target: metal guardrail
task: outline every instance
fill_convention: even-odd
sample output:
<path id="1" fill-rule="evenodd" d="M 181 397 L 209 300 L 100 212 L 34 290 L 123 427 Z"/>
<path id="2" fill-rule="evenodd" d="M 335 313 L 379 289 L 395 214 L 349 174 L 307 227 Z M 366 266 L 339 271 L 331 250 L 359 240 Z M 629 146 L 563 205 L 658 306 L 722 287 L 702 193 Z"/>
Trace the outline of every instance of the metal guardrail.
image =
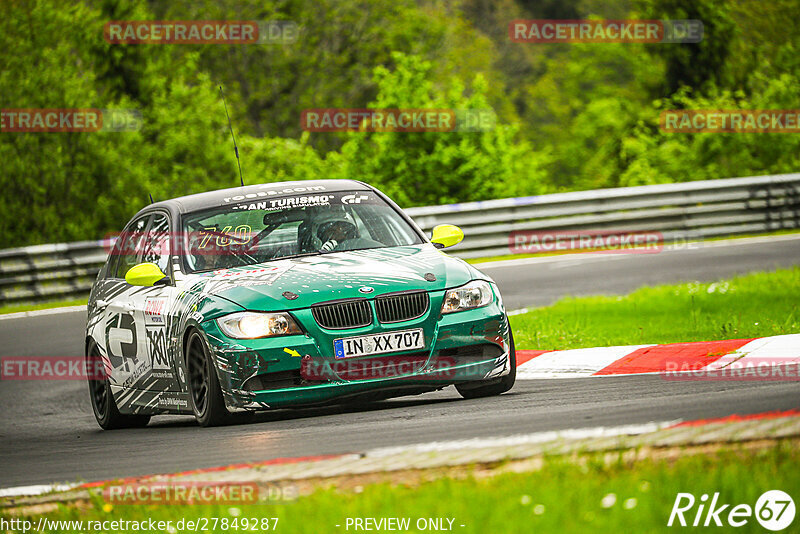
<path id="1" fill-rule="evenodd" d="M 427 232 L 438 224 L 447 223 L 458 225 L 464 230 L 465 240 L 452 250 L 463 259 L 510 254 L 509 237 L 513 231 L 562 231 L 581 230 L 625 232 L 660 232 L 665 242 L 669 242 L 768 232 L 779 230 L 800 228 L 800 174 L 782 175 L 728 179 L 572 192 L 529 197 L 492 200 L 431 207 L 410 208 L 405 211 Z"/>
<path id="2" fill-rule="evenodd" d="M 43 302 L 55 300 L 77 299 L 86 297 L 99 270 L 107 259 L 107 250 L 103 245 L 103 241 L 86 241 L 72 243 L 43 245 L 11 249 L 0 250 L 0 305 L 5 305 L 26 302 Z"/>
<path id="3" fill-rule="evenodd" d="M 465 258 L 510 254 L 509 237 L 513 231 L 568 231 L 581 230 L 625 232 L 661 232 L 666 242 L 759 233 L 800 228 L 800 174 L 781 175 L 717 180 L 574 192 L 415 208 L 405 210 L 426 232 L 441 223 L 456 224 L 464 230 L 465 240 L 451 250 L 454 255 Z M 107 255 L 103 240 L 0 250 L 0 305 L 85 297 Z"/>

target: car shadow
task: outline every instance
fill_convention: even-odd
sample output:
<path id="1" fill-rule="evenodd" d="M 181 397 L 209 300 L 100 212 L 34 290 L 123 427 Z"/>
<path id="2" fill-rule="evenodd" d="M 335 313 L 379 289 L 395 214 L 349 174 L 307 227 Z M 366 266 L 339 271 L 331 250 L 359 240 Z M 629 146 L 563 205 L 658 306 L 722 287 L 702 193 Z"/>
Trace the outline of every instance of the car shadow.
<path id="1" fill-rule="evenodd" d="M 364 413 L 387 410 L 440 405 L 464 401 L 457 397 L 437 397 L 427 398 L 422 397 L 411 399 L 398 398 L 370 401 L 366 401 L 293 408 L 283 408 L 251 413 L 236 413 L 232 415 L 230 424 L 225 426 L 240 426 L 245 427 L 255 424 L 297 420 L 352 413 Z M 197 423 L 192 416 L 167 416 L 163 418 L 159 416 L 153 419 L 148 426 L 153 427 L 167 428 L 196 427 Z"/>

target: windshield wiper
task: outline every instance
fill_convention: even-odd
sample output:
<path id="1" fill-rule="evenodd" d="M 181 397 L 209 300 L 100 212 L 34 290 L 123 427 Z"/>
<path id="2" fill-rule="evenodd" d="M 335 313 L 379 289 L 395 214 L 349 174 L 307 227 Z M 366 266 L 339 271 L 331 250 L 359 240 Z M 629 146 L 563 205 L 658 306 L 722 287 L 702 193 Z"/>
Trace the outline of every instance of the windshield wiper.
<path id="1" fill-rule="evenodd" d="M 281 260 L 298 258 L 318 255 L 322 254 L 318 251 L 310 252 L 276 257 L 267 261 L 276 261 Z"/>

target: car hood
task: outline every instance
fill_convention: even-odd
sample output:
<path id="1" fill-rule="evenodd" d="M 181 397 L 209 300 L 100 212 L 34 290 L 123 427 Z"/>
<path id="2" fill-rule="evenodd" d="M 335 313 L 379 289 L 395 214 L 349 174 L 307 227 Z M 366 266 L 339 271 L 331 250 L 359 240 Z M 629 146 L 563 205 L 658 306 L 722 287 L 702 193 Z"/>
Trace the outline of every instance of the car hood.
<path id="1" fill-rule="evenodd" d="M 250 310 L 269 311 L 304 308 L 319 302 L 356 297 L 373 297 L 391 292 L 423 289 L 428 291 L 456 287 L 476 277 L 487 278 L 464 261 L 447 255 L 427 243 L 419 245 L 334 253 L 271 262 L 201 274 L 196 276 L 205 282 L 204 293 L 224 298 Z M 372 288 L 372 292 L 359 291 L 364 287 Z"/>

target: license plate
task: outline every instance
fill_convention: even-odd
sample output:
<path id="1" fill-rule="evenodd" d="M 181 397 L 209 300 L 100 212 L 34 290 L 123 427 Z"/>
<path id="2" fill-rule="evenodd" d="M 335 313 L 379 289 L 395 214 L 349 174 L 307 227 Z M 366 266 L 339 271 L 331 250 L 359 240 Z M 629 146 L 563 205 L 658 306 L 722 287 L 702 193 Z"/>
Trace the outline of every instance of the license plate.
<path id="1" fill-rule="evenodd" d="M 398 331 L 336 339 L 334 343 L 334 353 L 336 358 L 345 358 L 420 349 L 425 348 L 423 329 L 412 329 L 414 330 Z"/>

